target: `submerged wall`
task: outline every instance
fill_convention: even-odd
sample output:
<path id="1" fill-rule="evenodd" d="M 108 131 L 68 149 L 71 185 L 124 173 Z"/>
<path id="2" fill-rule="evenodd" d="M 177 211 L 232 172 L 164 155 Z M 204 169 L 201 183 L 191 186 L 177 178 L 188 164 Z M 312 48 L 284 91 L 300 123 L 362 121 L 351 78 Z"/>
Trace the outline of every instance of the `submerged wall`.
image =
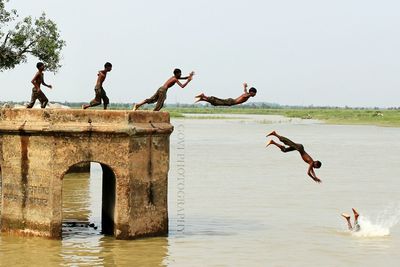
<path id="1" fill-rule="evenodd" d="M 169 114 L 163 112 L 83 110 L 49 110 L 4 109 L 0 111 L 0 136 L 3 195 L 2 194 L 1 232 L 60 238 L 62 221 L 62 181 L 65 174 L 73 165 L 83 162 L 99 162 L 103 168 L 103 219 L 108 232 L 120 239 L 126 239 L 167 234 L 168 229 L 167 180 L 169 165 L 169 137 L 173 129 L 169 119 Z"/>

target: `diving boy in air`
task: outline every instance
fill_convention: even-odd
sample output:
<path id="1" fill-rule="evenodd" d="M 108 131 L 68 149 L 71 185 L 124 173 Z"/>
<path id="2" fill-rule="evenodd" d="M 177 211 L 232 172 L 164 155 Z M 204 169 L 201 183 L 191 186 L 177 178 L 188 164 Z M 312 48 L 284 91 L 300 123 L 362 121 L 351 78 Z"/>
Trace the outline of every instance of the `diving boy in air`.
<path id="1" fill-rule="evenodd" d="M 134 105 L 133 110 L 135 110 L 139 109 L 142 105 L 147 104 L 157 103 L 154 109 L 154 111 L 159 111 L 163 106 L 167 96 L 167 92 L 169 88 L 176 84 L 177 84 L 182 88 L 186 87 L 186 86 L 192 79 L 194 74 L 193 70 L 189 75 L 190 76 L 182 77 L 181 78 L 182 73 L 180 69 L 175 69 L 173 72 L 174 76 L 170 78 L 156 91 L 154 95 L 147 99 L 146 99 L 139 103 Z M 182 84 L 179 80 L 186 80 L 186 82 Z"/>
<path id="2" fill-rule="evenodd" d="M 309 154 L 305 152 L 303 144 L 299 144 L 295 143 L 287 138 L 279 135 L 274 131 L 270 133 L 266 136 L 274 136 L 278 138 L 281 142 L 288 146 L 289 147 L 286 147 L 282 145 L 277 143 L 273 140 L 270 140 L 268 144 L 266 145 L 268 146 L 272 144 L 278 147 L 284 153 L 297 150 L 300 154 L 302 158 L 309 166 L 307 174 L 316 182 L 319 183 L 322 181 L 315 175 L 314 168 L 320 168 L 322 164 L 320 161 L 314 161 Z"/>
<path id="3" fill-rule="evenodd" d="M 106 62 L 104 66 L 104 70 L 99 71 L 97 75 L 97 79 L 95 87 L 95 98 L 91 101 L 89 105 L 82 105 L 82 108 L 85 109 L 96 106 L 100 105 L 103 99 L 103 102 L 104 110 L 106 110 L 109 103 L 109 100 L 103 87 L 103 82 L 105 81 L 108 71 L 109 73 L 112 69 L 112 65 L 110 62 Z"/>
<path id="4" fill-rule="evenodd" d="M 248 87 L 247 83 L 243 84 L 244 89 L 244 93 L 238 97 L 234 99 L 233 98 L 223 99 L 218 98 L 214 96 L 205 96 L 203 92 L 195 97 L 197 100 L 196 99 L 195 103 L 201 101 L 207 102 L 214 106 L 231 106 L 241 104 L 247 101 L 250 97 L 254 97 L 256 95 L 257 91 L 254 87 L 251 87 L 248 92 L 247 90 L 247 86 Z"/>
<path id="5" fill-rule="evenodd" d="M 41 108 L 45 108 L 48 103 L 48 99 L 39 86 L 43 85 L 51 89 L 52 89 L 52 86 L 45 83 L 44 78 L 44 73 L 45 67 L 44 63 L 40 62 L 38 62 L 36 66 L 38 70 L 31 82 L 34 86 L 32 89 L 31 100 L 26 107 L 28 108 L 32 108 L 37 100 L 39 100 L 41 104 Z"/>

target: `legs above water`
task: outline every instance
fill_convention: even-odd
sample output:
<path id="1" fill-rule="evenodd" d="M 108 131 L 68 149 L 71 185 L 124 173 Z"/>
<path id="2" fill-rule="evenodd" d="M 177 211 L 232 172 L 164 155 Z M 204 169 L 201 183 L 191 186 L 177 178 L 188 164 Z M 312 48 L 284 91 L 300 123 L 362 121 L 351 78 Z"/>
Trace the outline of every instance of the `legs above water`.
<path id="1" fill-rule="evenodd" d="M 270 140 L 268 144 L 266 145 L 268 146 L 272 144 L 278 147 L 284 153 L 296 150 L 300 150 L 299 149 L 301 145 L 300 144 L 296 144 L 287 138 L 279 135 L 274 131 L 267 135 L 267 137 L 269 136 L 273 136 L 277 137 L 280 141 L 286 145 L 288 146 L 286 147 L 284 146 L 275 142 L 274 140 Z"/>
<path id="2" fill-rule="evenodd" d="M 346 219 L 348 225 L 348 229 L 351 231 L 358 231 L 360 230 L 360 226 L 358 222 L 359 213 L 353 208 L 352 209 L 352 210 L 354 214 L 354 227 L 351 223 L 350 220 L 351 216 L 345 213 L 340 214 Z"/>

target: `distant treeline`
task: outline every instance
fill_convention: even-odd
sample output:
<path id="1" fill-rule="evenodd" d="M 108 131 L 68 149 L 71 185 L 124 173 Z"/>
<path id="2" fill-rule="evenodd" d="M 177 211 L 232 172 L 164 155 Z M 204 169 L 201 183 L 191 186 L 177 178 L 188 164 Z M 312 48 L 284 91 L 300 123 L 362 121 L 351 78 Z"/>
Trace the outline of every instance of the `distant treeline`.
<path id="1" fill-rule="evenodd" d="M 281 105 L 276 103 L 256 102 L 251 103 L 247 103 L 236 106 L 228 107 L 231 109 L 342 109 L 365 110 L 400 110 L 400 106 L 396 107 L 390 107 L 386 108 L 378 107 L 352 107 L 346 106 L 342 107 L 336 106 L 318 106 L 310 105 L 306 106 L 294 105 Z M 174 109 L 179 108 L 201 109 L 203 108 L 208 109 L 214 107 L 209 104 L 183 104 L 178 103 L 174 104 L 166 104 L 164 108 L 170 108 Z M 130 103 L 110 103 L 110 109 L 132 109 L 133 105 Z M 87 104 L 87 102 L 55 102 L 62 105 L 77 109 L 77 108 L 81 108 L 83 104 Z M 0 107 L 7 103 L 13 105 L 25 105 L 27 102 L 8 102 L 0 101 Z M 152 105 L 148 105 L 146 109 L 152 109 Z"/>

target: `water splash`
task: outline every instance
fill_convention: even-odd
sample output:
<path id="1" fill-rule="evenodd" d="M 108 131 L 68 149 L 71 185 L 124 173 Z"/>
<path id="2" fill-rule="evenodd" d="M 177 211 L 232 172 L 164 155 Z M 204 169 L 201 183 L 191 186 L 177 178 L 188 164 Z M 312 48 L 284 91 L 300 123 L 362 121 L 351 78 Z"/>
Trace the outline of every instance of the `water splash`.
<path id="1" fill-rule="evenodd" d="M 359 224 L 361 228 L 359 232 L 352 232 L 352 236 L 363 237 L 380 237 L 389 236 L 391 228 L 398 224 L 400 221 L 400 204 L 392 205 L 383 210 L 382 212 L 377 215 L 375 221 L 366 216 L 359 216 Z"/>

